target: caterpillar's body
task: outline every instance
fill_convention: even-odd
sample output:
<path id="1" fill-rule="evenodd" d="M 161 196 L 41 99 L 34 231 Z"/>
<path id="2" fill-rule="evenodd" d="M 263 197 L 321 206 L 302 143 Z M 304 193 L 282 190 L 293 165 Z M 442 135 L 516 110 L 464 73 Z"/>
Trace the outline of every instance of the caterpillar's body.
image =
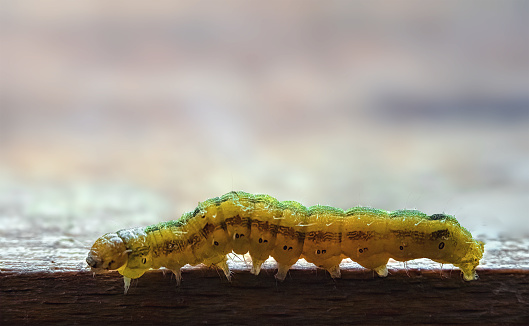
<path id="1" fill-rule="evenodd" d="M 117 270 L 124 276 L 126 293 L 132 279 L 139 278 L 147 270 L 165 267 L 173 271 L 179 284 L 181 279 L 180 268 L 187 264 L 195 265 L 200 263 L 219 266 L 230 279 L 226 255 L 232 251 L 238 254 L 250 253 L 253 266 L 251 272 L 257 275 L 263 262 L 271 256 L 278 262 L 277 280 L 284 280 L 290 267 L 301 258 L 329 271 L 332 277 L 340 277 L 339 263 L 345 258 L 349 258 L 383 277 L 388 273 L 386 266 L 389 258 L 404 261 L 420 258 L 428 258 L 437 262 L 453 264 L 461 270 L 466 281 L 477 279 L 475 270 L 483 254 L 484 244 L 476 239 L 451 216 L 443 214 L 427 215 L 415 210 L 403 210 L 391 212 L 364 207 L 356 207 L 345 211 L 333 207 L 316 205 L 308 208 L 296 202 L 290 201 L 280 202 L 269 195 L 253 195 L 243 192 L 231 192 L 221 197 L 213 198 L 199 204 L 195 210 L 184 214 L 179 220 L 160 223 L 156 225 L 122 230 L 104 235 L 95 242 L 86 260 L 95 272 L 103 270 Z"/>

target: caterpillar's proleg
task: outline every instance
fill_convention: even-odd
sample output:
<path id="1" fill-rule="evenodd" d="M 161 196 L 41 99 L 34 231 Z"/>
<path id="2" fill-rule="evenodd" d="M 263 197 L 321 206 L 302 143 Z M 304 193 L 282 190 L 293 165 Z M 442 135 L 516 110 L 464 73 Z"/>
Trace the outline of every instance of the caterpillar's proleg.
<path id="1" fill-rule="evenodd" d="M 182 279 L 181 272 L 180 268 L 176 269 L 173 269 L 171 270 L 175 276 L 176 281 L 177 285 L 178 286 L 182 285 L 181 284 Z"/>
<path id="2" fill-rule="evenodd" d="M 345 211 L 334 207 L 317 205 L 308 208 L 296 202 L 290 201 L 281 202 L 268 195 L 253 195 L 243 192 L 231 192 L 222 196 L 209 199 L 199 204 L 195 210 L 184 214 L 180 219 L 149 226 L 122 230 L 104 235 L 95 242 L 86 260 L 94 272 L 106 270 L 117 270 L 124 278 L 125 294 L 129 289 L 131 279 L 139 278 L 146 270 L 166 267 L 174 272 L 178 286 L 181 281 L 180 268 L 186 264 L 216 266 L 222 270 L 227 279 L 232 279 L 225 255 L 232 252 L 243 255 L 249 252 L 252 259 L 252 274 L 259 274 L 262 263 L 271 256 L 276 260 L 278 268 L 275 278 L 280 281 L 284 280 L 291 266 L 302 258 L 328 271 L 332 278 L 340 277 L 339 265 L 343 258 L 349 258 L 366 268 L 373 269 L 381 278 L 389 275 L 386 265 L 390 257 L 401 262 L 419 258 L 427 258 L 440 263 L 449 263 L 460 268 L 465 281 L 477 280 L 476 268 L 484 253 L 484 244 L 472 238 L 470 232 L 461 226 L 453 216 L 442 214 L 427 215 L 415 210 L 401 210 L 390 212 L 367 207 L 355 207 Z"/>
<path id="3" fill-rule="evenodd" d="M 130 287 L 131 279 L 131 278 L 124 276 L 123 275 L 124 285 L 124 294 L 127 294 Z"/>
<path id="4" fill-rule="evenodd" d="M 386 265 L 384 263 L 384 265 L 377 267 L 373 269 L 378 275 L 378 276 L 383 277 L 387 277 L 388 275 L 388 270 Z"/>
<path id="5" fill-rule="evenodd" d="M 215 264 L 215 265 L 223 271 L 228 281 L 231 281 L 231 273 L 230 271 L 226 260 L 225 260 Z"/>
<path id="6" fill-rule="evenodd" d="M 339 265 L 336 265 L 328 269 L 327 270 L 332 278 L 340 278 L 341 276 L 340 268 Z"/>
<path id="7" fill-rule="evenodd" d="M 286 265 L 278 263 L 278 270 L 276 274 L 274 276 L 276 280 L 280 281 L 284 281 L 289 270 L 291 266 L 292 265 Z"/>
<path id="8" fill-rule="evenodd" d="M 265 261 L 257 260 L 252 259 L 252 267 L 250 272 L 255 275 L 259 275 L 261 268 L 261 267 L 264 262 Z"/>

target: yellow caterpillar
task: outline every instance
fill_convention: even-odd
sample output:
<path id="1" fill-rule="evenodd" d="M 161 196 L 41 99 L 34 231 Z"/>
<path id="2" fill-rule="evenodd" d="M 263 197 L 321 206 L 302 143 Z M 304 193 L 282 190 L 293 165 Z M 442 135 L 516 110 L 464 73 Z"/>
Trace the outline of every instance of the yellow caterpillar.
<path id="1" fill-rule="evenodd" d="M 262 263 L 271 256 L 277 261 L 278 270 L 275 276 L 277 280 L 284 280 L 289 269 L 298 259 L 303 258 L 319 267 L 327 270 L 334 279 L 340 277 L 339 263 L 345 258 L 350 258 L 364 267 L 373 270 L 381 277 L 388 276 L 386 265 L 390 257 L 401 262 L 424 257 L 442 263 L 449 263 L 460 268 L 466 281 L 477 279 L 476 269 L 483 254 L 484 242 L 474 240 L 469 231 L 462 227 L 453 216 L 442 214 L 427 215 L 416 210 L 402 210 L 391 212 L 365 207 L 355 207 L 345 211 L 334 207 L 317 205 L 308 208 L 294 201 L 279 201 L 269 195 L 254 195 L 238 191 L 204 201 L 192 212 L 185 213 L 179 220 L 164 222 L 146 227 L 139 227 L 106 234 L 98 239 L 91 249 L 86 260 L 94 272 L 105 270 L 116 270 L 124 276 L 126 294 L 131 280 L 142 276 L 147 270 L 165 267 L 173 271 L 179 285 L 181 280 L 181 268 L 187 264 L 215 265 L 222 269 L 229 281 L 230 273 L 227 263 L 227 253 L 245 254 L 249 252 L 252 259 L 252 274 L 259 274 Z"/>

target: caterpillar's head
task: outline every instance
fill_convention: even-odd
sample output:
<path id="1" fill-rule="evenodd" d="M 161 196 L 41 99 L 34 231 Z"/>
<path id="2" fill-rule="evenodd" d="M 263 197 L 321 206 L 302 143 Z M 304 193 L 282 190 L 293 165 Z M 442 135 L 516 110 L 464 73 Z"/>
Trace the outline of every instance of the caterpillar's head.
<path id="1" fill-rule="evenodd" d="M 95 242 L 90 251 L 86 260 L 88 264 L 92 269 L 92 271 L 97 273 L 106 270 L 116 270 L 127 264 L 129 251 L 131 250 L 127 250 L 123 241 L 116 233 L 108 233 L 101 237 Z"/>

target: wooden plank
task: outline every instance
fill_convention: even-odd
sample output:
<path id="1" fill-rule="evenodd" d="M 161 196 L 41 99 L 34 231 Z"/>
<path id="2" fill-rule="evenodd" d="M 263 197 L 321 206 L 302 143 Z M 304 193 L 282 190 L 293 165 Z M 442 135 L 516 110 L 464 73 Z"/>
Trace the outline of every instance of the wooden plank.
<path id="1" fill-rule="evenodd" d="M 333 281 L 327 273 L 302 260 L 296 264 L 284 283 L 275 283 L 275 263 L 268 260 L 259 276 L 250 275 L 249 257 L 234 257 L 228 262 L 235 275 L 231 284 L 218 271 L 201 267 L 185 267 L 182 286 L 177 288 L 172 274 L 153 271 L 134 281 L 128 295 L 123 295 L 123 280 L 116 272 L 93 276 L 85 261 L 88 250 L 97 237 L 105 232 L 129 225 L 149 225 L 148 220 L 158 220 L 155 213 L 162 211 L 157 201 L 146 198 L 141 200 L 148 216 L 142 217 L 136 206 L 130 207 L 120 197 L 104 193 L 99 196 L 81 193 L 69 199 L 67 191 L 59 190 L 46 196 L 38 192 L 13 188 L 3 200 L 0 217 L 0 324 L 92 324 L 96 323 L 197 324 L 247 324 L 257 322 L 263 324 L 325 324 L 440 323 L 529 323 L 529 239 L 488 239 L 480 235 L 475 237 L 486 242 L 485 254 L 478 271 L 481 278 L 474 282 L 463 282 L 458 270 L 449 265 L 441 266 L 428 260 L 419 260 L 406 263 L 390 262 L 389 277 L 381 279 L 347 259 L 342 264 L 342 279 Z M 107 206 L 97 206 L 102 202 L 112 202 Z M 134 193 L 134 199 L 145 195 Z"/>
<path id="2" fill-rule="evenodd" d="M 151 272 L 133 283 L 130 294 L 122 295 L 122 279 L 111 273 L 93 278 L 90 273 L 81 272 L 3 274 L 0 289 L 2 299 L 1 320 L 3 325 L 13 323 L 43 324 L 62 323 L 68 324 L 121 323 L 128 322 L 158 324 L 248 324 L 252 323 L 269 324 L 285 323 L 336 324 L 352 323 L 371 324 L 396 323 L 464 323 L 480 324 L 529 323 L 529 273 L 523 272 L 482 270 L 480 280 L 475 282 L 463 282 L 458 274 L 447 278 L 434 273 L 399 272 L 385 279 L 373 277 L 371 273 L 345 272 L 342 279 L 334 281 L 324 274 L 310 270 L 294 270 L 288 280 L 280 284 L 275 283 L 270 270 L 257 277 L 245 272 L 236 272 L 232 284 L 228 283 L 214 271 L 195 270 L 184 274 L 185 283 L 179 288 L 175 288 L 175 279 L 160 272 Z"/>
<path id="3" fill-rule="evenodd" d="M 407 263 L 408 269 L 396 262 L 390 264 L 390 276 L 383 279 L 351 262 L 343 261 L 342 279 L 332 280 L 327 273 L 301 261 L 294 268 L 285 282 L 278 284 L 272 276 L 275 272 L 273 262 L 267 263 L 260 276 L 250 275 L 248 263 L 236 257 L 229 263 L 234 271 L 233 281 L 229 284 L 217 270 L 204 268 L 186 268 L 183 273 L 184 281 L 178 289 L 171 274 L 153 270 L 134 282 L 128 295 L 123 295 L 122 278 L 115 272 L 93 276 L 84 262 L 87 250 L 81 241 L 62 236 L 19 237 L 0 238 L 1 255 L 0 294 L 1 299 L 0 316 L 1 324 L 53 324 L 57 323 L 78 324 L 139 322 L 158 324 L 206 323 L 210 324 L 293 323 L 329 324 L 358 323 L 367 324 L 396 323 L 529 323 L 529 277 L 527 240 L 489 240 L 478 282 L 463 282 L 457 269 L 423 260 Z"/>

